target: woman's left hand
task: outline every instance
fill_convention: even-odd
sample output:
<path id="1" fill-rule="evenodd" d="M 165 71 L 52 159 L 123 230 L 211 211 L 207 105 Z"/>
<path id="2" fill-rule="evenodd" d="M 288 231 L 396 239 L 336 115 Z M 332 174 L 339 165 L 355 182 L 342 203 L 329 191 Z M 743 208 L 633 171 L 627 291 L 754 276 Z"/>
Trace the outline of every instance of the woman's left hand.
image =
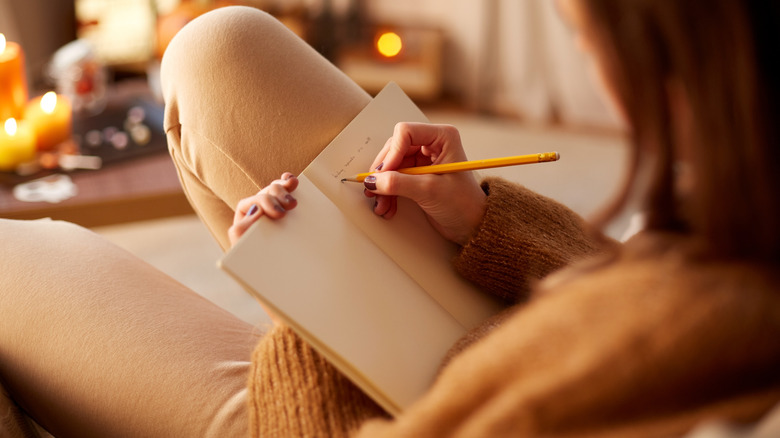
<path id="1" fill-rule="evenodd" d="M 296 207 L 298 201 L 290 194 L 297 188 L 299 180 L 291 173 L 285 172 L 280 179 L 274 181 L 254 195 L 239 201 L 235 211 L 233 224 L 228 231 L 231 246 L 235 244 L 250 226 L 258 219 L 263 216 L 267 216 L 273 219 L 279 219 L 285 216 L 287 211 Z"/>

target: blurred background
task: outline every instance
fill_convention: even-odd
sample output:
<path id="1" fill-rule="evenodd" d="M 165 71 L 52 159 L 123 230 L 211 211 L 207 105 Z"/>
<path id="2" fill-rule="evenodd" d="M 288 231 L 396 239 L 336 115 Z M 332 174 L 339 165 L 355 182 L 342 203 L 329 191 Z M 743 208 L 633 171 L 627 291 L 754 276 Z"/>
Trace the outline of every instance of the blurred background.
<path id="1" fill-rule="evenodd" d="M 27 100 L 51 91 L 61 98 L 56 105 L 64 106 L 64 136 L 0 170 L 0 218 L 29 219 L 48 217 L 75 222 L 96 230 L 249 322 L 264 321 L 262 312 L 245 293 L 214 267 L 221 252 L 188 206 L 167 151 L 162 125 L 162 104 L 159 91 L 159 62 L 170 39 L 188 22 L 211 9 L 236 4 L 260 8 L 275 16 L 372 94 L 394 80 L 415 100 L 432 121 L 457 125 L 470 157 L 477 158 L 558 150 L 562 156 L 560 163 L 495 171 L 561 201 L 587 217 L 597 211 L 620 185 L 625 156 L 621 124 L 591 80 L 589 61 L 576 49 L 571 32 L 558 15 L 553 0 L 232 0 L 0 0 L 0 34 L 20 47 L 24 57 L 23 80 Z M 0 132 L 0 160 L 20 137 Z M 625 217 L 607 231 L 617 238 L 628 223 Z M 0 52 L 4 76 L 10 48 Z M 28 110 L 21 120 L 34 121 Z"/>
<path id="2" fill-rule="evenodd" d="M 207 10 L 230 4 L 254 6 L 272 13 L 321 52 L 369 89 L 380 88 L 390 79 L 405 83 L 406 92 L 428 103 L 442 99 L 470 110 L 521 118 L 536 122 L 550 121 L 606 128 L 616 128 L 617 121 L 604 104 L 588 78 L 586 61 L 573 45 L 570 32 L 557 14 L 554 2 L 547 0 L 298 0 L 252 0 L 238 1 L 192 0 L 30 0 L 22 1 L 0 0 L 0 29 L 10 41 L 20 42 L 26 54 L 30 84 L 35 87 L 45 86 L 47 64 L 56 50 L 76 38 L 86 39 L 93 44 L 99 60 L 119 74 L 146 73 L 149 65 L 159 59 L 167 43 L 183 24 Z M 398 55 L 382 56 L 374 45 L 383 32 L 392 32 L 400 36 L 403 48 Z"/>

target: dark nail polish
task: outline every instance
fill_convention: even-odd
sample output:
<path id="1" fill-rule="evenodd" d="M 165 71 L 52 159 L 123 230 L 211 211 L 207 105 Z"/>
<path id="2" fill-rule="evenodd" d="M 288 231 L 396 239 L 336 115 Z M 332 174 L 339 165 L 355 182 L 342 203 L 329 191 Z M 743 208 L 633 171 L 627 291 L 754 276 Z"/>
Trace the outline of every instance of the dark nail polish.
<path id="1" fill-rule="evenodd" d="M 296 202 L 296 200 L 293 196 L 288 194 L 288 195 L 285 196 L 285 200 L 287 203 L 291 203 Z"/>
<path id="2" fill-rule="evenodd" d="M 258 206 L 256 204 L 252 204 L 246 215 L 248 216 L 252 216 L 256 214 L 259 210 Z"/>
<path id="3" fill-rule="evenodd" d="M 365 178 L 364 183 L 365 188 L 372 191 L 377 189 L 376 182 L 376 177 L 372 175 L 370 175 Z"/>
<path id="4" fill-rule="evenodd" d="M 375 171 L 380 171 L 383 167 L 384 163 L 383 162 L 379 164 L 375 169 Z"/>
<path id="5" fill-rule="evenodd" d="M 286 212 L 286 210 L 282 205 L 277 202 L 279 201 L 274 200 L 274 208 L 277 212 L 284 213 Z"/>
<path id="6" fill-rule="evenodd" d="M 289 180 L 296 177 L 295 175 L 289 175 L 284 179 Z"/>

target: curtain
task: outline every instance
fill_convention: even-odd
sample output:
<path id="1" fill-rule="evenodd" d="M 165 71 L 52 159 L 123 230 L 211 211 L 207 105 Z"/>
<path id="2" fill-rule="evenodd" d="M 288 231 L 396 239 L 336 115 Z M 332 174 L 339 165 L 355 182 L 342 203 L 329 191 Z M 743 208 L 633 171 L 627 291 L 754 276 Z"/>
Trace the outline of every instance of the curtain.
<path id="1" fill-rule="evenodd" d="M 486 0 L 483 4 L 486 9 L 485 15 L 483 47 L 485 62 L 481 64 L 482 96 L 478 97 L 481 109 L 500 114 L 511 114 L 533 122 L 546 122 L 556 119 L 565 124 L 591 126 L 607 128 L 620 128 L 620 122 L 603 91 L 595 79 L 590 59 L 576 48 L 572 29 L 565 25 L 552 0 Z"/>

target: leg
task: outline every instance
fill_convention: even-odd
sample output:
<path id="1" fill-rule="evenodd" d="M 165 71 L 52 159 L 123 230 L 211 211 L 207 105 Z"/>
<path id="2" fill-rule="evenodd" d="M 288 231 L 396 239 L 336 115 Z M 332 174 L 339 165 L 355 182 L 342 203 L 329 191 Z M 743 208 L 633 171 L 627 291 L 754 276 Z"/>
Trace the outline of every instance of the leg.
<path id="1" fill-rule="evenodd" d="M 166 129 L 171 154 L 179 172 L 181 182 L 192 205 L 223 248 L 228 248 L 227 230 L 232 223 L 233 209 L 240 199 L 251 195 L 286 171 L 298 173 L 339 133 L 370 100 L 370 96 L 352 81 L 276 20 L 259 10 L 245 7 L 228 7 L 212 12 L 193 21 L 176 36 L 167 50 L 163 61 L 162 77 L 166 108 Z"/>
<path id="2" fill-rule="evenodd" d="M 244 436 L 249 426 L 244 404 L 250 354 L 260 336 L 257 330 L 124 251 L 85 229 L 61 222 L 0 220 L 0 261 L 0 390 L 0 435 L 25 427 L 16 407 L 58 437 L 233 436 Z"/>

